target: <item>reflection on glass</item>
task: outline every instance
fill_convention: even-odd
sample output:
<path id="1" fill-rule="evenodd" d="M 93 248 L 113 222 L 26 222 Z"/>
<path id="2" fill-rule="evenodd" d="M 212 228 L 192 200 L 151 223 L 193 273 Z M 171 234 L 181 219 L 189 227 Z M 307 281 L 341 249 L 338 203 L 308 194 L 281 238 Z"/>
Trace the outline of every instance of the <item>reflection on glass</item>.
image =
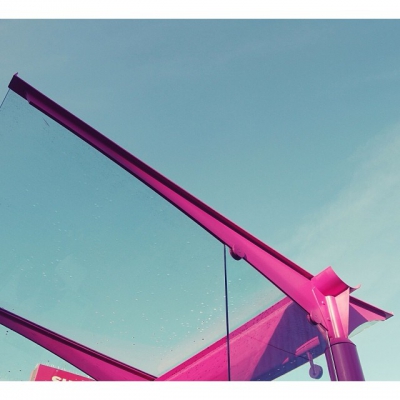
<path id="1" fill-rule="evenodd" d="M 314 359 L 325 351 L 326 345 L 325 333 L 321 331 L 307 319 L 307 313 L 243 260 L 237 261 L 227 256 L 227 263 L 230 335 L 229 336 L 230 360 L 230 372 L 231 380 L 273 380 L 306 363 L 313 367 L 311 372 L 314 378 L 320 378 L 320 369 L 314 365 Z M 301 379 L 306 380 L 311 378 L 307 374 Z"/>
<path id="2" fill-rule="evenodd" d="M 0 306 L 96 350 L 156 376 L 160 375 L 225 335 L 223 245 L 169 203 L 114 163 L 71 133 L 29 105 L 25 100 L 10 91 L 0 111 L 0 218 L 2 226 L 0 233 Z"/>

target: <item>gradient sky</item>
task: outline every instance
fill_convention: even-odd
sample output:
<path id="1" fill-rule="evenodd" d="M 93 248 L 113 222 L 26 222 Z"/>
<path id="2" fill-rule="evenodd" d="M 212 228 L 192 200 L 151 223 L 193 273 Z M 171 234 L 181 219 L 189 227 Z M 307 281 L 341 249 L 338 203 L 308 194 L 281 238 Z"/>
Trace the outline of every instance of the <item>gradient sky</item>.
<path id="1" fill-rule="evenodd" d="M 399 279 L 400 197 L 400 20 L 151 20 L 86 21 L 66 20 L 0 20 L 0 86 L 5 96 L 11 76 L 18 71 L 20 77 L 215 209 L 313 274 L 331 265 L 341 278 L 351 286 L 362 285 L 354 296 L 396 314 L 388 321 L 373 326 L 354 337 L 367 380 L 400 380 L 397 359 L 400 355 L 397 288 Z M 307 370 L 294 377 L 307 379 Z"/>

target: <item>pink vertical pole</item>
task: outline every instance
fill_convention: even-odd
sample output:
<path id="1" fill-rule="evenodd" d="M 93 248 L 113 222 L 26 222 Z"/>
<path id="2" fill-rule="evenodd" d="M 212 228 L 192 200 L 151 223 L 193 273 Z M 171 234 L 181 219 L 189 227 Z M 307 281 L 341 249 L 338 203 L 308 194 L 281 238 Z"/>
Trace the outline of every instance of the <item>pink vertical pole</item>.
<path id="1" fill-rule="evenodd" d="M 343 338 L 338 339 L 332 339 L 330 342 L 330 348 L 335 371 L 336 379 L 332 379 L 332 375 L 330 370 L 331 380 L 348 381 L 363 381 L 365 380 L 356 346 L 351 340 Z"/>

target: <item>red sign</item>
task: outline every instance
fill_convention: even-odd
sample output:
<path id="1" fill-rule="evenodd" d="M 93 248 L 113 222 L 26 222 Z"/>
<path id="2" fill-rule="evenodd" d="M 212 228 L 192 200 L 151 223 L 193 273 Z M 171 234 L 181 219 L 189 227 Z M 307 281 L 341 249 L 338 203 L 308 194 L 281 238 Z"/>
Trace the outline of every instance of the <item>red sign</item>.
<path id="1" fill-rule="evenodd" d="M 59 369 L 40 364 L 32 371 L 30 379 L 32 381 L 92 381 L 93 379 L 88 378 L 72 373 Z"/>

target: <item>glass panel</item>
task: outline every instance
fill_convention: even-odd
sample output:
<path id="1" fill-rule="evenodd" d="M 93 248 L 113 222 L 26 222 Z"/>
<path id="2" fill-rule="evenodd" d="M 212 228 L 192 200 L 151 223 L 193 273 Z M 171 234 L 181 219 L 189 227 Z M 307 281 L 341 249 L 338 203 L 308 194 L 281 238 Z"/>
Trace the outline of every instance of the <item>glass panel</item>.
<path id="1" fill-rule="evenodd" d="M 0 324 L 0 342 L 1 356 L 2 360 L 0 364 L 0 380 L 5 381 L 28 381 L 37 364 L 47 365 L 86 377 L 90 378 L 81 371 L 57 356 L 23 337 Z"/>
<path id="2" fill-rule="evenodd" d="M 230 333 L 229 338 L 230 360 L 230 380 L 273 380 L 302 365 L 311 361 L 324 352 L 326 345 L 325 332 L 320 332 L 317 326 L 308 321 L 306 312 L 288 298 L 244 260 L 237 261 L 227 255 L 227 265 Z M 317 377 L 320 371 L 316 366 L 312 373 Z M 306 380 L 311 378 L 307 374 L 301 379 Z M 329 377 L 327 369 L 323 373 Z"/>
<path id="3" fill-rule="evenodd" d="M 9 92 L 0 111 L 0 218 L 2 226 L 0 233 L 0 306 L 94 349 L 156 376 L 160 375 L 225 335 L 223 245 L 165 200 L 99 152 L 55 122 L 35 109 L 13 92 Z"/>

